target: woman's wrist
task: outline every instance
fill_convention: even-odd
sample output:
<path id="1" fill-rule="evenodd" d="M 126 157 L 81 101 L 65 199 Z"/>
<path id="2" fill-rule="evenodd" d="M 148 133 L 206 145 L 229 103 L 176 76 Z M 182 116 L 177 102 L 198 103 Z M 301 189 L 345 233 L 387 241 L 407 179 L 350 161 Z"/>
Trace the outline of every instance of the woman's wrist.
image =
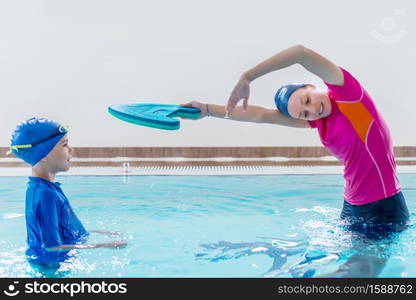
<path id="1" fill-rule="evenodd" d="M 208 103 L 205 104 L 206 108 L 206 116 L 211 116 L 211 113 L 209 109 Z"/>
<path id="2" fill-rule="evenodd" d="M 205 116 L 211 116 L 217 118 L 226 118 L 225 115 L 225 107 L 223 106 L 218 105 L 214 104 L 209 104 L 207 103 L 202 105 L 202 108 L 205 104 Z"/>
<path id="3" fill-rule="evenodd" d="M 253 80 L 255 79 L 253 78 L 252 77 L 248 72 L 248 71 L 244 73 L 243 73 L 240 78 L 241 80 L 245 80 L 249 82 L 249 83 Z"/>

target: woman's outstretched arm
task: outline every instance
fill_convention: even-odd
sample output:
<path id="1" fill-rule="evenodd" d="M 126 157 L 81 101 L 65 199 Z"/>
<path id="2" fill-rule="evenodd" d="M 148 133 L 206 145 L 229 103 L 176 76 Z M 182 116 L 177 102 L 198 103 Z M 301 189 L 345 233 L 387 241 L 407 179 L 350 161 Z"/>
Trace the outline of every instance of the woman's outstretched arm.
<path id="1" fill-rule="evenodd" d="M 259 106 L 249 105 L 245 111 L 242 107 L 236 107 L 232 115 L 227 119 L 238 121 L 258 123 L 267 123 L 274 124 L 291 127 L 306 128 L 310 128 L 308 122 L 304 120 L 289 118 L 280 112 L 276 109 L 270 109 L 263 107 Z M 225 118 L 225 107 L 221 105 L 202 103 L 197 101 L 193 101 L 185 104 L 182 104 L 183 106 L 200 108 L 201 112 L 201 118 L 205 117 L 208 115 L 212 117 L 221 118 Z"/>

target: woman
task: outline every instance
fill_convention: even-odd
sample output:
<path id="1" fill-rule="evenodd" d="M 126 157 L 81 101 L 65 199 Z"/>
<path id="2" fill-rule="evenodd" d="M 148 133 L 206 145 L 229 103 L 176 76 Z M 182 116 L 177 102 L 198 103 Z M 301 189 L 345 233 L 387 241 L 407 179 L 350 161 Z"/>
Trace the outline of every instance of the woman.
<path id="1" fill-rule="evenodd" d="M 356 79 L 348 72 L 317 53 L 301 45 L 296 45 L 280 52 L 244 73 L 234 88 L 226 106 L 207 104 L 193 101 L 182 105 L 201 109 L 201 118 L 209 115 L 215 117 L 252 122 L 277 124 L 286 126 L 308 128 L 317 128 L 323 146 L 344 164 L 345 187 L 343 209 L 340 217 L 348 220 L 351 229 L 362 232 L 371 238 L 382 238 L 389 233 L 403 230 L 409 217 L 407 206 L 398 180 L 391 136 L 388 127 L 370 96 Z M 299 64 L 323 80 L 328 90 L 322 91 L 312 84 L 289 84 L 281 87 L 276 93 L 275 102 L 278 110 L 247 105 L 250 92 L 250 82 L 270 72 L 294 65 Z M 237 107 L 237 103 L 244 98 L 243 107 Z"/>

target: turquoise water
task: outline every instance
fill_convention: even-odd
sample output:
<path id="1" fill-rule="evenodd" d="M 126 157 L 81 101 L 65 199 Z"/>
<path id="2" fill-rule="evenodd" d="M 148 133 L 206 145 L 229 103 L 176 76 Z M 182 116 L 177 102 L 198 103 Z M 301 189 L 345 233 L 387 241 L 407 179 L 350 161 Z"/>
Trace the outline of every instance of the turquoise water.
<path id="1" fill-rule="evenodd" d="M 358 272 L 361 276 L 382 277 L 416 277 L 416 230 L 414 226 L 388 240 L 371 241 L 345 230 L 339 218 L 343 199 L 343 178 L 339 175 L 277 175 L 272 176 L 61 176 L 57 178 L 68 197 L 75 211 L 87 229 L 118 230 L 129 245 L 123 249 L 97 249 L 79 250 L 70 261 L 66 262 L 54 273 L 44 273 L 34 269 L 27 263 L 24 255 L 26 234 L 24 215 L 24 197 L 27 177 L 0 177 L 0 229 L 0 277 L 196 277 L 335 277 Z M 413 225 L 416 214 L 416 174 L 399 174 Z M 101 235 L 92 234 L 89 242 L 102 242 L 112 239 Z M 344 273 L 336 271 L 341 267 Z"/>

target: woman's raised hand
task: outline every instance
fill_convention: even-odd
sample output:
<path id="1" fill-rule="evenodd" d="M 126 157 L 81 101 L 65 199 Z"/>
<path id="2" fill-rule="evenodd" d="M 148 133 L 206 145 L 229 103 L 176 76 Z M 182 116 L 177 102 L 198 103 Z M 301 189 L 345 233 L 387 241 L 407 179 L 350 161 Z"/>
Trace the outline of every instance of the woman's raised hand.
<path id="1" fill-rule="evenodd" d="M 238 82 L 232 91 L 227 103 L 226 108 L 226 113 L 225 115 L 226 119 L 230 115 L 241 99 L 244 99 L 243 106 L 244 111 L 248 110 L 247 109 L 248 101 L 250 94 L 250 81 L 243 75 Z"/>

